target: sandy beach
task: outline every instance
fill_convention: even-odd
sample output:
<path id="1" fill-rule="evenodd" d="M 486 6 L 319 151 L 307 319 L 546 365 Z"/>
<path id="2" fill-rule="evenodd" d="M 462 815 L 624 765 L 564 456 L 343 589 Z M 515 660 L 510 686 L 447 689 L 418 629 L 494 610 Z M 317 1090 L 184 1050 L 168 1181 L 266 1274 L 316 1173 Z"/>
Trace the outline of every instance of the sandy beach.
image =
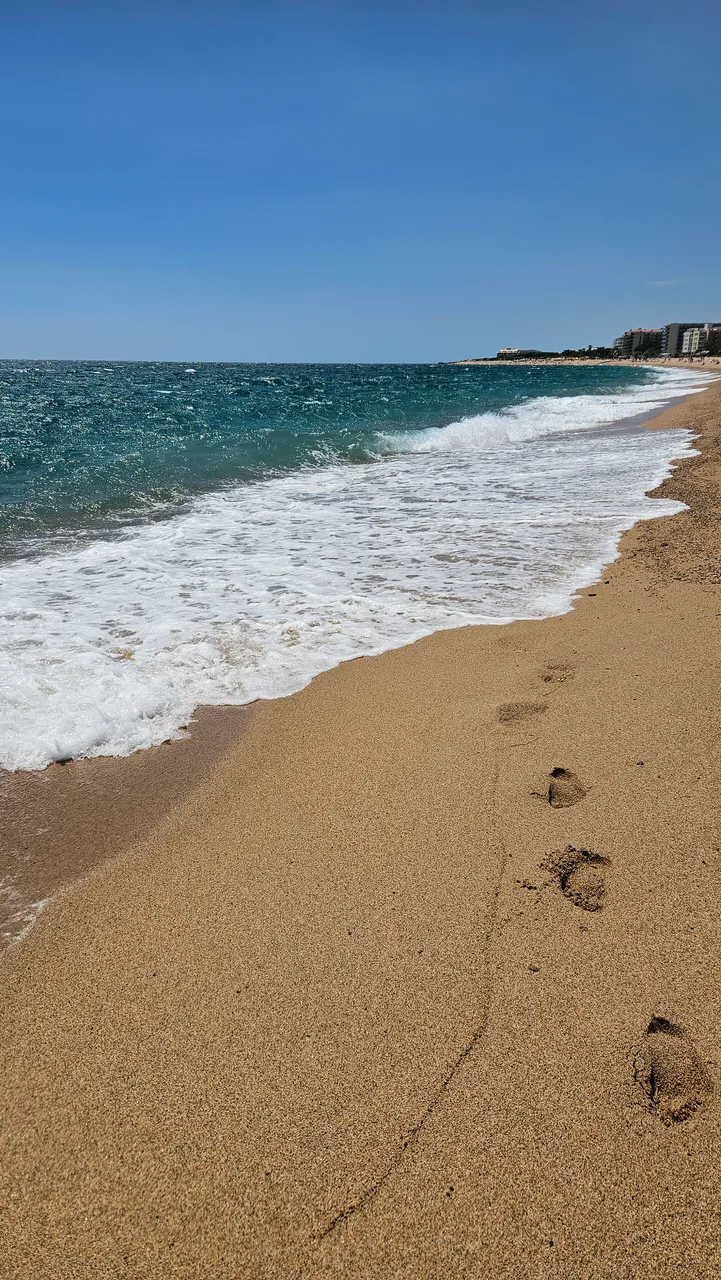
<path id="1" fill-rule="evenodd" d="M 684 514 L 637 525 L 622 541 L 622 556 L 563 618 L 443 632 L 409 647 L 338 667 L 290 698 L 254 705 L 223 725 L 209 711 L 195 738 L 129 758 L 52 767 L 41 782 L 5 783 L 28 896 L 55 895 L 22 941 L 2 955 L 2 1156 L 0 1164 L 0 1274 L 12 1280 L 277 1280 L 323 1277 L 431 1280 L 702 1280 L 720 1274 L 721 1041 L 719 772 L 721 768 L 720 648 L 721 382 L 649 423 L 695 430 L 700 451 L 656 492 L 689 504 Z"/>

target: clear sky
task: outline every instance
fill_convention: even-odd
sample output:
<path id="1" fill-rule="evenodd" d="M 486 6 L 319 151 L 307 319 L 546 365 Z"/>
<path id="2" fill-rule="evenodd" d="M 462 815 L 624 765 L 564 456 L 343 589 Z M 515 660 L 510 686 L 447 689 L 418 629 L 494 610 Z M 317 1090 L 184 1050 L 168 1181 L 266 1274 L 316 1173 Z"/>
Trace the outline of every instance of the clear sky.
<path id="1" fill-rule="evenodd" d="M 247 4 L 207 0 L 0 2 L 0 356 L 57 358 L 423 361 L 493 353 L 499 345 L 558 347 L 608 342 L 627 326 L 721 318 L 721 3 L 656 0 L 520 0 L 505 4 L 376 0 Z"/>

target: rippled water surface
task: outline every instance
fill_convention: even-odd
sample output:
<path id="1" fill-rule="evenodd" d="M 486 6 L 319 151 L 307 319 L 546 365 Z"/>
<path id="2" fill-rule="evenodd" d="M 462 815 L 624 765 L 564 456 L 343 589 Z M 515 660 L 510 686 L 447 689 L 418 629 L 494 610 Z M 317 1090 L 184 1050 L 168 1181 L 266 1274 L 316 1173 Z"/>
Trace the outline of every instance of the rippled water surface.
<path id="1" fill-rule="evenodd" d="M 199 703 L 238 703 L 290 693 L 342 659 L 385 650 L 440 628 L 560 613 L 615 554 L 620 533 L 638 518 L 679 508 L 644 496 L 690 448 L 689 432 L 646 432 L 637 419 L 699 386 L 698 374 L 614 367 L 310 366 L 4 364 L 0 368 L 0 763 L 9 768 L 32 768 L 76 755 L 125 753 L 179 733 Z"/>

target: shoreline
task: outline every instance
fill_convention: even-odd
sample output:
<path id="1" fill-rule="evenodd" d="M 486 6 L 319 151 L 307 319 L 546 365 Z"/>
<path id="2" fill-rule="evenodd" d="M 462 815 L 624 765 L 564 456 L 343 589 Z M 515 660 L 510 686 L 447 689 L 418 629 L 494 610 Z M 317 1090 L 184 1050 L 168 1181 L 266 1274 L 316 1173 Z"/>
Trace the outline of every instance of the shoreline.
<path id="1" fill-rule="evenodd" d="M 42 770 L 8 772 L 0 768 L 0 951 L 21 941 L 54 896 L 82 880 L 94 868 L 121 854 L 144 838 L 208 776 L 216 762 L 237 742 L 252 715 L 269 701 L 262 699 L 239 706 L 198 706 L 184 736 L 122 756 L 85 757 L 45 766 Z M 635 424 L 654 431 L 672 427 L 664 419 L 677 406 L 698 397 L 681 393 L 677 401 L 643 415 Z M 316 674 L 311 683 L 329 672 Z M 418 640 L 400 647 L 411 648 Z"/>
<path id="2" fill-rule="evenodd" d="M 21 945 L 4 955 L 5 1130 L 0 1188 L 7 1276 L 239 1277 L 480 1275 L 688 1280 L 712 1273 L 721 1253 L 716 1183 L 721 1137 L 718 1095 L 709 1095 L 685 1122 L 665 1127 L 634 1076 L 634 1053 L 653 1019 L 668 1019 L 721 1087 L 717 795 L 721 693 L 717 676 L 721 573 L 715 551 L 721 498 L 721 385 L 716 384 L 644 424 L 696 429 L 702 455 L 683 461 L 654 494 L 686 501 L 690 511 L 634 525 L 600 583 L 579 593 L 572 612 L 543 620 L 438 632 L 408 647 L 336 666 L 293 697 L 252 705 L 190 791 L 140 831 L 132 848 L 97 867 L 50 905 Z M 542 864 L 566 843 L 602 855 L 606 893 L 601 911 L 580 910 Z M 585 793 L 565 808 L 545 803 L 551 770 L 577 774 Z M 115 770 L 126 762 L 108 759 L 82 763 Z"/>
<path id="3" fill-rule="evenodd" d="M 692 371 L 694 367 L 716 369 L 721 366 L 721 357 L 657 357 L 641 360 L 632 360 L 628 358 L 584 358 L 562 357 L 543 359 L 500 360 L 493 357 L 463 359 L 449 362 L 454 365 L 482 365 L 512 367 L 519 366 L 540 367 L 544 366 L 585 367 L 615 366 L 620 367 L 633 367 L 676 368 Z"/>
<path id="4" fill-rule="evenodd" d="M 10 772 L 0 770 L 0 950 L 21 940 L 38 915 L 56 895 L 82 879 L 93 869 L 141 840 L 210 773 L 215 762 L 243 735 L 249 707 L 199 707 L 194 714 L 191 731 L 184 737 L 122 757 L 83 758 L 46 766 L 43 770 Z"/>

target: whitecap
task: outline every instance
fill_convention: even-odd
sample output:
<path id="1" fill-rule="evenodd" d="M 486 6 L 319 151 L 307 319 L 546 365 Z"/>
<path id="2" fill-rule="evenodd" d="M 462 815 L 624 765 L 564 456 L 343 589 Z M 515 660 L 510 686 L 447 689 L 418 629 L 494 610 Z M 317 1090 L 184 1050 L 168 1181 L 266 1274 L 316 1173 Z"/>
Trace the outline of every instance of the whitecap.
<path id="1" fill-rule="evenodd" d="M 352 657 L 383 652 L 443 628 L 548 616 L 570 609 L 575 591 L 591 583 L 617 554 L 619 535 L 639 519 L 679 512 L 681 504 L 645 496 L 671 472 L 671 459 L 692 453 L 690 431 L 655 432 L 607 424 L 649 410 L 695 385 L 687 376 L 615 395 L 535 399 L 504 414 L 481 415 L 431 430 L 388 437 L 386 456 L 376 463 L 327 465 L 203 496 L 180 513 L 60 552 L 0 564 L 0 766 L 29 770 L 69 757 L 127 753 L 182 734 L 198 704 L 239 704 L 294 693 L 320 672 Z"/>

